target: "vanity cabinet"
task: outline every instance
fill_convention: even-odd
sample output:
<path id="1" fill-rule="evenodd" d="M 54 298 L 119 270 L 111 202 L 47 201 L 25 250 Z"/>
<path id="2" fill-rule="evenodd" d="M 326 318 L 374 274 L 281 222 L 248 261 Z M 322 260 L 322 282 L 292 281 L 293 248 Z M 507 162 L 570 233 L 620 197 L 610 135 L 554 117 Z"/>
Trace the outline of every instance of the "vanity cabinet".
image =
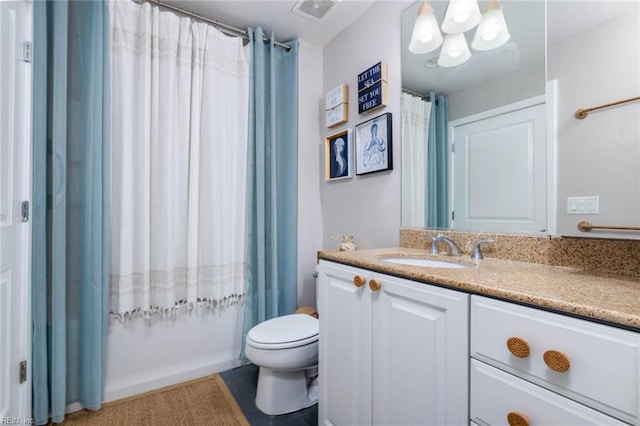
<path id="1" fill-rule="evenodd" d="M 320 392 L 319 411 L 320 425 L 418 425 L 461 425 L 469 423 L 468 404 L 468 337 L 469 294 L 322 260 L 318 264 L 318 304 L 320 315 L 319 362 L 320 374 Z"/>
<path id="2" fill-rule="evenodd" d="M 472 421 L 478 424 L 505 424 L 509 418 L 509 424 L 619 424 L 619 420 L 640 425 L 640 335 L 633 332 L 541 310 L 474 295 L 471 299 L 470 334 L 471 370 L 470 413 Z"/>

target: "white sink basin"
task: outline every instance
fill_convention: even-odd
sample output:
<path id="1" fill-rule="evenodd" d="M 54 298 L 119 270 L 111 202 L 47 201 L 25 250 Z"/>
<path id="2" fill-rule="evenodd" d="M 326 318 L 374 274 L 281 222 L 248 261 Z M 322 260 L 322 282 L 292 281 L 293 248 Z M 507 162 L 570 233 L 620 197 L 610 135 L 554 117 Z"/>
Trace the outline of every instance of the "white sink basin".
<path id="1" fill-rule="evenodd" d="M 436 260 L 432 259 L 411 257 L 388 257 L 380 259 L 387 262 L 388 262 L 406 265 L 433 268 L 465 268 L 468 266 L 463 264 L 452 262 Z"/>

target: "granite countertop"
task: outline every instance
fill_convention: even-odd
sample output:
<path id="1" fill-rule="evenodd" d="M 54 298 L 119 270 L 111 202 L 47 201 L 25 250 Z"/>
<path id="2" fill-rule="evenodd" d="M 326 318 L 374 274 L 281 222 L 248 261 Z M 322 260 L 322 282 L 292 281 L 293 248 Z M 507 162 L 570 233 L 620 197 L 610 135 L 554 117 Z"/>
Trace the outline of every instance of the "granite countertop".
<path id="1" fill-rule="evenodd" d="M 432 255 L 426 250 L 403 248 L 387 248 L 346 252 L 334 251 L 322 251 L 318 253 L 318 258 L 423 282 L 431 283 L 476 294 L 492 296 L 545 308 L 634 330 L 640 332 L 640 277 L 603 274 L 572 268 L 489 258 L 477 261 L 465 256 L 454 257 L 443 255 Z M 390 263 L 380 259 L 390 256 L 422 257 L 466 264 L 468 268 L 429 268 Z"/>

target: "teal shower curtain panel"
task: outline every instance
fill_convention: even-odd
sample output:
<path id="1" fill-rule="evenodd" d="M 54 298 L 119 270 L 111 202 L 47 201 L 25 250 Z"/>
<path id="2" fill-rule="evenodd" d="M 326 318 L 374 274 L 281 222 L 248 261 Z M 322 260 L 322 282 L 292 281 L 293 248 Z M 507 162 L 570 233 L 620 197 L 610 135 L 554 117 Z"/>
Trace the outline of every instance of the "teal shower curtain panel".
<path id="1" fill-rule="evenodd" d="M 247 245 L 247 283 L 243 332 L 243 343 L 249 330 L 255 325 L 265 320 L 293 312 L 297 306 L 297 191 L 298 87 L 297 83 L 298 53 L 298 41 L 291 42 L 289 50 L 275 46 L 273 33 L 268 44 L 263 41 L 264 34 L 261 28 L 249 29 L 251 58 L 250 64 L 249 155 Z"/>
<path id="2" fill-rule="evenodd" d="M 37 424 L 47 424 L 50 414 L 53 422 L 62 422 L 67 404 L 77 402 L 92 410 L 100 408 L 103 395 L 107 322 L 107 299 L 109 264 L 109 159 L 110 133 L 108 19 L 108 7 L 105 1 L 35 1 L 34 5 L 33 168 L 33 231 L 32 296 L 33 346 L 33 415 Z"/>
<path id="3" fill-rule="evenodd" d="M 448 99 L 442 95 L 437 96 L 432 90 L 430 97 L 432 104 L 429 129 L 427 163 L 428 177 L 428 186 L 427 195 L 428 199 L 427 226 L 431 228 L 447 228 L 449 224 L 449 197 L 448 188 L 449 176 L 448 153 Z"/>

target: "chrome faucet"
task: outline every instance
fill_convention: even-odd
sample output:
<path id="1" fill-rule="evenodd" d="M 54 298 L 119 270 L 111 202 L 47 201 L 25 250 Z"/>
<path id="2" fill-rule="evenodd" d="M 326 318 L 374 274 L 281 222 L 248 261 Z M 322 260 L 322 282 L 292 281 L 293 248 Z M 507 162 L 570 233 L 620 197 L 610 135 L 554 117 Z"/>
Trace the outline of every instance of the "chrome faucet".
<path id="1" fill-rule="evenodd" d="M 472 259 L 484 259 L 484 257 L 481 251 L 481 244 L 492 243 L 495 241 L 491 239 L 483 239 L 481 240 L 476 240 L 474 243 L 473 248 L 473 252 L 471 256 Z"/>
<path id="2" fill-rule="evenodd" d="M 447 255 L 452 256 L 461 256 L 461 250 L 459 246 L 453 240 L 443 234 L 439 234 L 432 238 L 431 247 L 431 254 L 439 254 L 439 249 L 438 251 L 437 243 L 441 241 L 445 242 L 447 250 Z"/>

